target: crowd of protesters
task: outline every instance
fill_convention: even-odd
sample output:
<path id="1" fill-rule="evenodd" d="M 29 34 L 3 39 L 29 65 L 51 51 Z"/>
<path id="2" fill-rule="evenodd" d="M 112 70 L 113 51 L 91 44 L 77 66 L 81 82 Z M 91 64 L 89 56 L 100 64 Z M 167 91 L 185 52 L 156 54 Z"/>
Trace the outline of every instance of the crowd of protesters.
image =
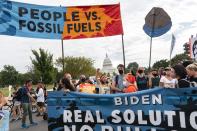
<path id="1" fill-rule="evenodd" d="M 145 90 L 150 89 L 157 87 L 166 88 L 180 88 L 197 87 L 197 64 L 190 62 L 185 62 L 182 64 L 178 64 L 172 67 L 163 68 L 163 67 L 159 68 L 158 70 L 154 69 L 153 69 L 147 73 L 145 73 L 145 68 L 141 67 L 140 66 L 135 74 L 133 70 L 128 71 L 130 72 L 129 73 L 125 73 L 124 66 L 125 65 L 119 64 L 117 68 L 118 70 L 118 74 L 111 78 L 106 75 L 107 74 L 102 74 L 98 68 L 96 71 L 95 78 L 91 79 L 85 76 L 86 75 L 81 75 L 78 82 L 75 81 L 77 80 L 72 80 L 72 78 L 71 74 L 67 73 L 64 76 L 56 86 L 55 84 L 54 90 L 63 91 L 75 91 L 89 93 L 103 94 L 122 93 L 128 93 Z"/>
<path id="2" fill-rule="evenodd" d="M 197 64 L 190 62 L 186 62 L 182 64 L 178 64 L 172 67 L 163 68 L 163 66 L 157 70 L 153 69 L 147 73 L 145 73 L 145 68 L 139 67 L 136 73 L 131 69 L 129 73 L 125 73 L 124 65 L 120 64 L 117 66 L 118 74 L 112 77 L 110 77 L 105 74 L 101 73 L 100 69 L 95 70 L 95 78 L 90 78 L 83 75 L 80 76 L 79 80 L 73 80 L 71 74 L 65 73 L 63 77 L 58 82 L 54 84 L 53 90 L 69 92 L 70 91 L 89 93 L 96 94 L 102 94 L 125 93 L 130 93 L 150 89 L 157 87 L 164 88 L 182 88 L 197 87 Z M 32 80 L 27 80 L 23 87 L 16 86 L 12 95 L 14 103 L 12 110 L 12 115 L 13 121 L 20 119 L 22 120 L 21 128 L 30 128 L 26 123 L 26 117 L 29 116 L 30 125 L 37 125 L 37 123 L 33 121 L 32 114 L 32 103 L 37 103 L 36 107 L 38 110 L 38 114 L 35 116 L 42 116 L 46 110 L 45 103 L 47 96 L 47 92 L 45 87 L 42 82 L 38 82 L 36 92 L 32 88 Z M 2 92 L 0 92 L 0 110 L 7 102 L 3 96 Z"/>

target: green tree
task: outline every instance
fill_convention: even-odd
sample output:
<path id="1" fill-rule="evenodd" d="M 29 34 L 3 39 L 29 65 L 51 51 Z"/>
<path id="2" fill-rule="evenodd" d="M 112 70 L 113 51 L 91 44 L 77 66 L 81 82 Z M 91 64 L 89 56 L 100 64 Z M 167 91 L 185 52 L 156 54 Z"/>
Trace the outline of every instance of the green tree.
<path id="1" fill-rule="evenodd" d="M 126 69 L 127 73 L 128 72 L 132 69 L 135 74 L 136 74 L 137 70 L 138 70 L 139 64 L 136 62 L 133 62 L 129 63 Z"/>
<path id="2" fill-rule="evenodd" d="M 184 61 L 191 60 L 189 56 L 187 54 L 183 53 L 182 54 L 178 54 L 171 59 L 171 65 L 173 66 L 180 63 Z"/>
<path id="3" fill-rule="evenodd" d="M 18 73 L 14 67 L 9 65 L 5 65 L 3 68 L 3 69 L 0 73 L 0 81 L 2 85 L 2 86 L 13 85 L 17 84 L 18 74 Z"/>
<path id="4" fill-rule="evenodd" d="M 65 67 L 64 71 L 69 73 L 71 74 L 73 78 L 79 78 L 80 75 L 83 74 L 87 76 L 95 75 L 95 69 L 93 65 L 94 63 L 95 62 L 91 59 L 83 57 L 77 57 L 67 56 L 69 57 L 65 57 L 64 60 Z M 58 58 L 56 61 L 56 65 L 62 69 L 62 58 Z"/>
<path id="5" fill-rule="evenodd" d="M 33 50 L 32 51 L 33 54 L 35 58 L 33 59 L 31 56 L 31 62 L 32 60 L 33 67 L 32 72 L 31 70 L 32 75 L 36 76 L 38 80 L 39 79 L 41 80 L 46 84 L 48 84 L 54 81 L 55 77 L 54 73 L 53 56 L 53 55 L 43 49 L 40 48 L 39 51 Z"/>
<path id="6" fill-rule="evenodd" d="M 151 68 L 158 69 L 161 67 L 164 67 L 165 68 L 169 66 L 169 61 L 167 59 L 163 59 L 163 60 L 156 61 L 153 65 L 153 67 Z"/>

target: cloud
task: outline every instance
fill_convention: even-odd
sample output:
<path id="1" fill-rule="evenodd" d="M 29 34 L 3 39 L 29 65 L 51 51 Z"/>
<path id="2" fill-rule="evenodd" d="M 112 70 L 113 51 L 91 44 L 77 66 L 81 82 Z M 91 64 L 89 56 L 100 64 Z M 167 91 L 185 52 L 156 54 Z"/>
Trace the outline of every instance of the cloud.
<path id="1" fill-rule="evenodd" d="M 174 33 L 176 37 L 177 41 L 173 54 L 174 55 L 183 52 L 183 48 L 182 45 L 187 42 L 189 38 L 192 34 L 195 35 L 197 30 L 197 22 L 196 11 L 197 1 L 191 0 L 131 0 L 95 0 L 97 1 L 89 0 L 80 0 L 70 1 L 60 0 L 56 1 L 46 0 L 41 0 L 37 1 L 33 0 L 26 0 L 25 3 L 39 4 L 44 5 L 63 6 L 86 5 L 107 4 L 111 4 L 120 2 L 121 6 L 121 10 L 122 18 L 124 29 L 124 37 L 125 47 L 126 63 L 137 61 L 141 66 L 148 66 L 149 53 L 150 43 L 150 39 L 144 32 L 142 28 L 144 24 L 144 19 L 146 15 L 151 9 L 151 8 L 156 6 L 161 7 L 170 15 L 173 23 L 172 29 L 166 34 L 158 38 L 153 39 L 152 59 L 152 63 L 158 60 L 163 59 L 168 59 L 169 55 L 171 39 L 171 34 Z M 0 48 L 1 55 L 0 56 L 0 69 L 2 69 L 3 65 L 8 64 L 14 65 L 19 71 L 24 72 L 28 69 L 26 66 L 31 64 L 30 57 L 32 55 L 31 50 L 36 49 L 43 48 L 54 54 L 54 58 L 61 57 L 61 40 L 49 40 L 25 38 L 2 36 L 0 36 L 1 41 Z M 118 63 L 123 63 L 121 36 L 112 36 L 114 37 L 74 40 L 64 41 L 64 46 L 65 56 L 83 56 L 91 58 L 95 61 L 95 66 L 101 68 L 106 52 L 111 59 L 115 68 Z M 14 1 L 24 2 L 23 0 L 16 0 Z"/>

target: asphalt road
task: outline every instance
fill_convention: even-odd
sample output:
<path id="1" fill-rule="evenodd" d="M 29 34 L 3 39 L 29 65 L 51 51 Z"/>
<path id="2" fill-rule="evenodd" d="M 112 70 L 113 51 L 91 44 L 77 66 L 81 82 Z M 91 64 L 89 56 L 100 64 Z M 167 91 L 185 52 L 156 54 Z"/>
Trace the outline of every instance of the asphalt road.
<path id="1" fill-rule="evenodd" d="M 10 122 L 10 131 L 24 131 L 22 130 L 27 131 L 48 131 L 48 128 L 47 121 L 43 120 L 42 117 L 38 117 L 34 116 L 36 115 L 34 112 L 33 116 L 33 120 L 39 124 L 36 126 L 31 126 L 30 128 L 26 129 L 22 129 L 21 126 L 21 120 L 13 121 L 15 122 Z M 29 120 L 27 116 L 27 124 L 29 124 Z"/>

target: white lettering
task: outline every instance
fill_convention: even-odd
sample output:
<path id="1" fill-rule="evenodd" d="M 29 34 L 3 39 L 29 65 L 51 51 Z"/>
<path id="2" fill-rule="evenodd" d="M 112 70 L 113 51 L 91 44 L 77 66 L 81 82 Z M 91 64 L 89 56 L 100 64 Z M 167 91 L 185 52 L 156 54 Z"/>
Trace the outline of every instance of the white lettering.
<path id="1" fill-rule="evenodd" d="M 197 116 L 197 112 L 192 112 L 190 115 L 190 123 L 193 128 L 197 130 L 197 121 L 196 123 Z"/>
<path id="2" fill-rule="evenodd" d="M 123 115 L 124 119 L 126 123 L 131 124 L 133 123 L 135 119 L 135 115 L 133 111 L 131 110 L 126 110 Z"/>
<path id="3" fill-rule="evenodd" d="M 142 97 L 142 104 L 149 105 L 150 103 L 150 99 L 149 95 L 145 95 L 143 96 Z"/>
<path id="4" fill-rule="evenodd" d="M 119 110 L 114 110 L 111 115 L 112 118 L 113 116 L 112 122 L 115 123 L 120 123 L 121 121 L 121 117 L 117 115 L 121 113 L 120 112 Z"/>
<path id="5" fill-rule="evenodd" d="M 123 104 L 122 101 L 121 97 L 115 97 L 114 99 L 115 105 L 122 105 Z"/>
<path id="6" fill-rule="evenodd" d="M 72 112 L 69 110 L 64 110 L 64 114 L 63 117 L 64 115 L 63 120 L 65 123 L 70 122 L 71 124 L 72 120 L 71 118 L 72 116 Z"/>
<path id="7" fill-rule="evenodd" d="M 82 119 L 81 110 L 76 110 L 74 111 L 75 115 L 75 122 L 82 122 Z"/>
<path id="8" fill-rule="evenodd" d="M 130 99 L 131 105 L 135 105 L 139 103 L 139 99 L 140 98 L 134 96 L 130 97 Z"/>
<path id="9" fill-rule="evenodd" d="M 180 124 L 181 128 L 186 128 L 185 114 L 185 112 L 179 112 L 180 116 Z"/>
<path id="10" fill-rule="evenodd" d="M 99 111 L 96 111 L 97 124 L 98 123 L 104 123 L 104 119 L 101 118 L 101 115 Z"/>
<path id="11" fill-rule="evenodd" d="M 177 115 L 176 114 L 175 111 L 164 111 L 164 113 L 167 117 L 168 122 L 168 126 L 173 127 L 174 123 L 173 125 L 173 116 Z"/>
<path id="12" fill-rule="evenodd" d="M 93 124 L 94 120 L 94 119 L 92 114 L 90 110 L 87 110 L 86 112 L 85 119 L 85 123 L 92 122 Z"/>
<path id="13" fill-rule="evenodd" d="M 143 114 L 142 110 L 138 110 L 137 112 L 138 116 L 138 120 L 139 124 L 146 125 L 147 123 L 147 121 L 145 120 L 143 120 Z"/>
<path id="14" fill-rule="evenodd" d="M 154 111 L 156 112 L 156 116 L 153 114 L 155 114 L 153 110 L 150 110 L 149 113 L 149 118 L 151 123 L 155 126 L 157 126 L 161 124 L 161 111 Z"/>
<path id="15" fill-rule="evenodd" d="M 157 94 L 159 95 L 152 95 L 152 103 L 153 105 L 158 104 L 162 105 L 162 98 L 161 94 Z"/>

